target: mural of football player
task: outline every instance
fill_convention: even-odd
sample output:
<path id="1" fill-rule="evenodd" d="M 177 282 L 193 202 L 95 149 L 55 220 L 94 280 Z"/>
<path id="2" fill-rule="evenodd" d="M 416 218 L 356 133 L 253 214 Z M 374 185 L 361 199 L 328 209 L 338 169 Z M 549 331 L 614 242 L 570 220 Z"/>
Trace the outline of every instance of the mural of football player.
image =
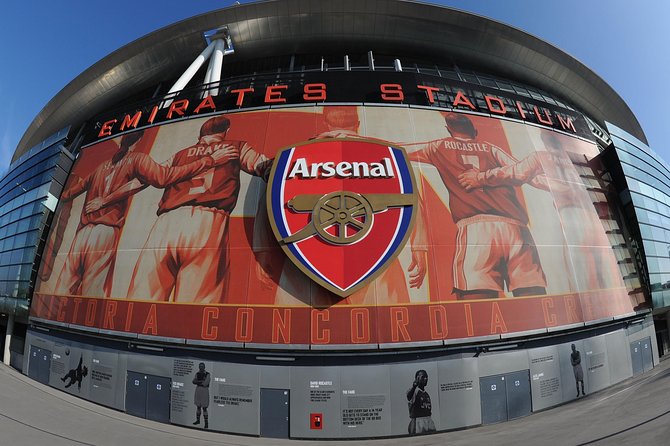
<path id="1" fill-rule="evenodd" d="M 555 206 L 558 211 L 566 241 L 564 255 L 567 271 L 574 271 L 577 278 L 577 285 L 583 290 L 589 290 L 625 286 L 616 278 L 616 260 L 609 250 L 605 251 L 609 256 L 594 247 L 610 247 L 592 203 L 577 171 L 557 134 L 551 131 L 541 130 L 541 138 L 547 150 L 535 151 L 516 163 L 483 171 L 472 169 L 461 174 L 458 181 L 468 190 L 504 186 L 516 186 L 527 183 L 551 193 Z M 570 249 L 581 264 L 573 268 L 568 266 L 571 257 Z"/>
<path id="2" fill-rule="evenodd" d="M 229 265 L 228 240 L 230 214 L 237 202 L 240 188 L 240 171 L 266 179 L 271 165 L 271 160 L 255 151 L 247 142 L 226 140 L 226 135 L 231 123 L 226 116 L 221 115 L 208 120 L 202 125 L 197 143 L 178 152 L 172 157 L 170 164 L 175 167 L 187 165 L 198 159 L 206 158 L 219 149 L 225 151 L 225 159 L 199 175 L 167 184 L 158 206 L 157 217 L 135 266 L 129 288 L 128 297 L 132 299 L 183 302 L 215 303 L 223 301 L 228 284 Z"/>
<path id="3" fill-rule="evenodd" d="M 410 303 L 407 283 L 400 263 L 396 258 L 375 281 L 343 300 L 337 297 L 338 302 L 349 304 L 368 305 L 379 303 Z M 356 106 L 332 106 L 323 108 L 323 119 L 327 130 L 311 138 L 312 140 L 327 138 L 365 138 L 359 134 L 360 120 Z M 408 280 L 410 288 L 420 288 L 425 280 L 427 269 L 426 253 L 427 243 L 422 210 L 419 209 L 412 234 L 410 239 L 412 260 L 408 268 Z M 267 220 L 267 212 L 265 215 L 259 214 L 258 223 L 264 222 L 262 230 L 265 236 L 258 236 L 258 224 L 255 228 L 255 240 L 255 245 L 260 247 L 254 249 L 257 259 L 257 274 L 260 280 L 268 288 L 272 286 L 272 273 L 277 266 L 273 264 L 269 248 L 277 244 L 270 241 L 272 237 Z M 305 277 L 291 262 L 285 261 L 282 270 L 275 299 L 275 304 L 288 305 L 293 304 L 305 293 L 298 290 L 304 287 Z M 321 287 L 317 287 L 311 298 L 310 304 L 318 306 L 334 304 L 333 297 Z M 386 140 L 381 143 L 390 144 Z"/>
<path id="4" fill-rule="evenodd" d="M 478 132 L 471 118 L 464 114 L 456 113 L 445 113 L 445 123 L 450 136 L 429 142 L 405 144 L 410 161 L 431 164 L 436 168 L 444 185 L 449 193 L 449 207 L 453 220 L 457 227 L 456 250 L 453 266 L 454 292 L 458 299 L 491 298 L 496 297 L 507 288 L 515 296 L 525 296 L 546 294 L 546 281 L 535 243 L 529 230 L 527 212 L 518 199 L 516 190 L 512 185 L 485 189 L 467 189 L 457 180 L 461 174 L 472 169 L 485 170 L 512 164 L 517 160 L 495 145 L 477 137 Z"/>
<path id="5" fill-rule="evenodd" d="M 158 164 L 148 155 L 134 151 L 143 136 L 143 132 L 139 131 L 125 135 L 121 138 L 118 150 L 113 156 L 85 178 L 78 178 L 62 193 L 61 200 L 66 203 L 85 192 L 86 196 L 80 222 L 56 285 L 56 292 L 62 294 L 110 297 L 115 257 L 121 229 L 124 225 L 129 203 L 129 196 L 126 192 L 130 181 L 137 178 L 145 184 L 160 187 L 197 175 L 215 164 L 215 160 L 210 156 L 182 166 L 166 166 Z"/>

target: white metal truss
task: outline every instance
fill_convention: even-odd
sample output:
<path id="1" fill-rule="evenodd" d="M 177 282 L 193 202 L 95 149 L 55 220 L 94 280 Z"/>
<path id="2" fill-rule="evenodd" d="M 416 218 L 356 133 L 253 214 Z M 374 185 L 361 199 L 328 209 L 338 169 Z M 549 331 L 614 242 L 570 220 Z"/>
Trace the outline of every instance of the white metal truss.
<path id="1" fill-rule="evenodd" d="M 207 60 L 209 64 L 205 73 L 204 84 L 214 84 L 216 85 L 203 91 L 203 98 L 211 95 L 215 96 L 219 93 L 218 83 L 222 78 L 223 60 L 224 56 L 235 53 L 231 37 L 227 25 L 214 30 L 206 32 L 205 35 L 208 45 L 196 58 L 170 89 L 166 95 L 166 99 L 163 103 L 162 108 L 169 106 L 172 102 L 174 94 L 184 89 Z"/>

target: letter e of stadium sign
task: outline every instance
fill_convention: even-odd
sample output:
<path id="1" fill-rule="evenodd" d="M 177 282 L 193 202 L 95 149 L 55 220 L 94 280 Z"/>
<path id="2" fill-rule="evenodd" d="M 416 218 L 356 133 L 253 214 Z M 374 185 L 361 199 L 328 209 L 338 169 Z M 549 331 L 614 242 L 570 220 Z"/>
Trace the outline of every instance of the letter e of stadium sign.
<path id="1" fill-rule="evenodd" d="M 319 139 L 282 150 L 276 155 L 268 185 L 267 204 L 271 224 L 275 235 L 285 253 L 301 270 L 317 283 L 344 298 L 367 284 L 383 271 L 398 254 L 408 239 L 418 207 L 415 182 L 411 166 L 403 149 L 375 141 L 356 138 L 334 139 Z"/>

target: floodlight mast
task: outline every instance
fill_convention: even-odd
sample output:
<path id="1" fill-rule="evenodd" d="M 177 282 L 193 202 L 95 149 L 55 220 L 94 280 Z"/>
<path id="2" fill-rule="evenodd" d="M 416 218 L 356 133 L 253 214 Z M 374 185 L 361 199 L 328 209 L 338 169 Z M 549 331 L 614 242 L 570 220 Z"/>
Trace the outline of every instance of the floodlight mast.
<path id="1" fill-rule="evenodd" d="M 208 45 L 196 58 L 170 89 L 165 97 L 166 99 L 163 103 L 162 108 L 169 106 L 172 102 L 174 95 L 185 88 L 206 61 L 210 60 L 205 75 L 204 84 L 218 83 L 221 79 L 223 66 L 223 57 L 234 53 L 233 41 L 228 26 L 223 26 L 204 33 L 204 37 Z M 219 90 L 217 85 L 217 87 L 203 91 L 203 98 L 210 95 L 217 95 Z"/>

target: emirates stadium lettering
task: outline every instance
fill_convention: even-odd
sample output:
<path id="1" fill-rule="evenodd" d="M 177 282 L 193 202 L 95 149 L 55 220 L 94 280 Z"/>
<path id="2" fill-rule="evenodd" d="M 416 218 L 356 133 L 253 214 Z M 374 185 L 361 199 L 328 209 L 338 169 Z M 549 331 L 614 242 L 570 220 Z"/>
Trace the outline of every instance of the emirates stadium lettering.
<path id="1" fill-rule="evenodd" d="M 340 82 L 309 82 L 299 85 L 290 84 L 269 85 L 263 88 L 246 85 L 231 85 L 216 96 L 207 96 L 203 99 L 199 94 L 185 98 L 163 99 L 129 112 L 99 118 L 95 127 L 86 138 L 87 144 L 125 132 L 174 120 L 260 106 L 279 106 L 293 104 L 317 104 L 329 102 L 347 102 L 409 104 L 474 112 L 521 120 L 567 132 L 588 137 L 587 126 L 580 115 L 571 110 L 532 102 L 526 98 L 516 96 L 511 93 L 478 91 L 471 86 L 465 87 L 445 85 L 441 87 L 432 86 L 433 81 L 422 83 L 418 75 L 411 83 L 403 78 L 404 83 L 376 83 L 368 81 L 352 86 L 348 81 L 346 89 L 338 88 Z M 335 76 L 335 73 L 322 73 L 322 77 Z M 443 84 L 446 79 L 439 79 Z"/>

